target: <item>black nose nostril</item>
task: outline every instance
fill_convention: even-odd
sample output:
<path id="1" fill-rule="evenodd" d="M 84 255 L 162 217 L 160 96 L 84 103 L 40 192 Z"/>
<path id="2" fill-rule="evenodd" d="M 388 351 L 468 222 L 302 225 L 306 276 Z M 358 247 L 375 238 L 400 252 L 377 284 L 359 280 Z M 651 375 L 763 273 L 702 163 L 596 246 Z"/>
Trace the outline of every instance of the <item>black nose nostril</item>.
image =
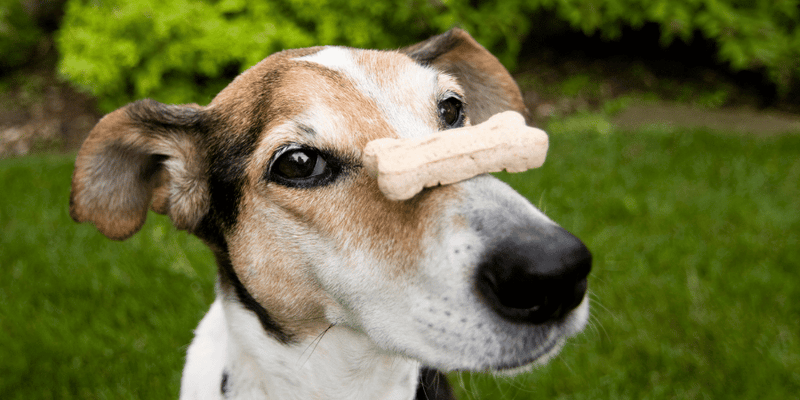
<path id="1" fill-rule="evenodd" d="M 587 277 L 591 268 L 591 255 L 586 247 L 575 237 L 562 229 L 558 229 L 545 235 L 522 231 L 503 240 L 486 254 L 484 261 L 480 264 L 476 283 L 479 291 L 488 304 L 503 317 L 518 322 L 540 323 L 561 318 L 580 304 L 587 290 Z"/>
<path id="2" fill-rule="evenodd" d="M 500 283 L 496 282 L 496 277 L 491 274 L 488 270 L 484 270 L 484 281 L 488 283 L 488 290 L 492 293 L 496 300 L 501 306 L 513 309 L 530 310 L 538 310 L 545 306 L 549 301 L 545 292 L 541 290 L 530 290 L 537 284 L 534 282 L 530 282 L 520 279 L 514 279 L 506 280 Z"/>

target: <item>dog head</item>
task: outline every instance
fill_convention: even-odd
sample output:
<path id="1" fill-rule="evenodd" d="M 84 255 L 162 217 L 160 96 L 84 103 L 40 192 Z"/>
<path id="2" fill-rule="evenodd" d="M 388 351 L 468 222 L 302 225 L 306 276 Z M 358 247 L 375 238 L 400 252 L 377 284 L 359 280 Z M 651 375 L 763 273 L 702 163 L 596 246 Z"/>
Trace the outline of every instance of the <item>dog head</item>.
<path id="1" fill-rule="evenodd" d="M 504 370 L 544 360 L 557 351 L 564 339 L 582 329 L 589 311 L 584 296 L 592 257 L 580 241 L 556 225 L 511 188 L 490 176 L 480 176 L 457 184 L 426 189 L 408 201 L 388 201 L 361 164 L 363 147 L 371 140 L 384 137 L 419 137 L 441 130 L 484 121 L 497 112 L 512 110 L 527 113 L 518 88 L 501 64 L 465 32 L 457 29 L 399 51 L 389 52 L 330 47 L 290 50 L 272 55 L 239 76 L 207 106 L 162 104 L 149 100 L 135 102 L 104 117 L 92 131 L 78 154 L 73 180 L 70 211 L 75 221 L 91 221 L 108 237 L 122 240 L 140 230 L 149 209 L 168 215 L 178 228 L 188 230 L 209 245 L 218 258 L 221 294 L 255 313 L 270 336 L 288 345 L 316 336 L 332 324 L 360 331 L 383 350 L 404 355 L 443 369 Z"/>

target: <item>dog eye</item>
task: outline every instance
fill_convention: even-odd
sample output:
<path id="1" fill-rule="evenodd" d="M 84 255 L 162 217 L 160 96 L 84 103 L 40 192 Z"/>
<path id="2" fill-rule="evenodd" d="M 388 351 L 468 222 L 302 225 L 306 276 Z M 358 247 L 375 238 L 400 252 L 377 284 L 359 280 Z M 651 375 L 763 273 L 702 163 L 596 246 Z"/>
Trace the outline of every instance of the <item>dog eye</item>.
<path id="1" fill-rule="evenodd" d="M 282 185 L 294 187 L 308 187 L 321 185 L 329 181 L 333 174 L 325 158 L 319 151 L 313 149 L 301 148 L 296 148 L 284 151 L 278 155 L 272 164 L 269 175 L 270 179 Z"/>
<path id="2" fill-rule="evenodd" d="M 463 121 L 463 103 L 458 99 L 454 97 L 450 97 L 440 102 L 438 108 L 440 118 L 447 128 L 452 128 L 460 125 Z"/>

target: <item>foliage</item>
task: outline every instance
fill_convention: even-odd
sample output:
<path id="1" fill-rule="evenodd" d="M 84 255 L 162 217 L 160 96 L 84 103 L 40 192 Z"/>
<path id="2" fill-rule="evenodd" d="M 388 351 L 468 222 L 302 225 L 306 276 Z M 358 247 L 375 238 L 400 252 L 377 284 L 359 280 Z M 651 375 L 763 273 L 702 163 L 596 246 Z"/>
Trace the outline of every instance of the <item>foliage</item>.
<path id="1" fill-rule="evenodd" d="M 23 8 L 19 0 L 0 0 L 0 70 L 5 69 L 11 69 L 19 66 L 30 59 L 42 34 L 30 16 Z"/>
<path id="2" fill-rule="evenodd" d="M 372 0 L 281 0 L 268 2 L 239 0 L 202 1 L 190 0 L 146 0 L 138 2 L 73 0 L 69 2 L 59 40 L 63 57 L 60 64 L 61 72 L 99 97 L 103 108 L 109 110 L 135 98 L 153 97 L 165 102 L 206 102 L 238 73 L 274 52 L 289 48 L 305 47 L 320 44 L 334 44 L 361 47 L 394 48 L 411 43 L 417 38 L 446 30 L 457 22 L 458 18 L 440 6 L 424 0 L 397 0 L 376 2 Z M 498 41 L 501 34 L 487 34 L 488 41 Z M 499 24 L 500 20 L 483 24 L 487 28 Z M 511 35 L 510 27 L 505 27 L 505 36 Z"/>
<path id="3" fill-rule="evenodd" d="M 452 376 L 461 399 L 790 399 L 800 394 L 800 290 L 797 267 L 800 263 L 800 213 L 796 207 L 800 192 L 800 135 L 766 137 L 715 135 L 699 130 L 647 130 L 598 134 L 591 120 L 586 129 L 554 124 L 548 127 L 551 145 L 545 166 L 522 174 L 498 174 L 560 224 L 581 238 L 593 252 L 594 262 L 589 284 L 593 319 L 584 333 L 569 341 L 560 355 L 546 366 L 513 379 L 466 373 Z M 213 299 L 215 269 L 212 255 L 198 239 L 172 228 L 168 218 L 151 213 L 141 231 L 123 243 L 106 239 L 90 224 L 75 224 L 68 216 L 69 185 L 74 156 L 38 157 L 0 161 L 0 178 L 5 188 L 0 210 L 0 390 L 4 399 L 177 399 L 181 369 L 192 332 Z"/>
<path id="4" fill-rule="evenodd" d="M 107 111 L 135 98 L 152 97 L 165 102 L 206 102 L 238 73 L 272 53 L 283 49 L 328 44 L 376 48 L 399 48 L 455 26 L 463 27 L 500 58 L 508 67 L 513 68 L 523 40 L 531 33 L 559 26 L 612 40 L 619 39 L 626 29 L 636 30 L 653 23 L 661 26 L 663 46 L 675 41 L 709 40 L 717 44 L 719 59 L 735 70 L 752 70 L 764 73 L 785 92 L 800 78 L 800 38 L 798 0 L 507 0 L 496 2 L 477 2 L 466 0 L 319 0 L 206 0 L 145 0 L 134 2 L 119 0 L 69 0 L 58 43 L 62 54 L 60 73 L 99 96 L 102 108 Z"/>
<path id="5" fill-rule="evenodd" d="M 688 42 L 702 37 L 717 44 L 719 60 L 729 65 L 732 70 L 752 70 L 765 72 L 770 80 L 782 91 L 786 91 L 800 80 L 800 1 L 796 0 L 572 0 L 540 0 L 541 6 L 552 8 L 558 17 L 588 35 L 599 33 L 608 40 L 619 39 L 625 27 L 640 29 L 647 23 L 657 23 L 661 28 L 661 44 L 665 46 L 676 40 Z"/>

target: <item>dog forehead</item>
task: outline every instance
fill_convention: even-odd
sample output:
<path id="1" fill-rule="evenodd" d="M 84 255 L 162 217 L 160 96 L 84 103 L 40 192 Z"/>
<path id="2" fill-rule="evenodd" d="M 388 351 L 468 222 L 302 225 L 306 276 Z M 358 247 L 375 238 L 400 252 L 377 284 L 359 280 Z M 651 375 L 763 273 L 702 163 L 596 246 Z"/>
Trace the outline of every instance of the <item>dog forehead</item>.
<path id="1" fill-rule="evenodd" d="M 384 83 L 388 83 L 392 80 L 414 79 L 414 75 L 419 78 L 429 81 L 436 79 L 437 71 L 414 62 L 411 58 L 398 52 L 392 51 L 358 49 L 334 46 L 326 46 L 314 53 L 297 57 L 293 60 L 312 62 L 326 67 L 330 69 L 342 72 L 360 83 L 365 84 L 370 80 L 377 79 Z"/>
<path id="2" fill-rule="evenodd" d="M 449 91 L 459 92 L 460 88 L 448 77 L 431 68 L 420 65 L 401 53 L 390 51 L 365 50 L 337 47 L 326 47 L 315 53 L 295 58 L 294 61 L 314 64 L 338 73 L 354 87 L 367 99 L 375 105 L 381 114 L 394 129 L 399 137 L 417 137 L 429 134 L 433 130 L 437 130 L 437 100 L 442 98 Z M 354 115 L 360 115 L 359 110 L 351 110 Z"/>

